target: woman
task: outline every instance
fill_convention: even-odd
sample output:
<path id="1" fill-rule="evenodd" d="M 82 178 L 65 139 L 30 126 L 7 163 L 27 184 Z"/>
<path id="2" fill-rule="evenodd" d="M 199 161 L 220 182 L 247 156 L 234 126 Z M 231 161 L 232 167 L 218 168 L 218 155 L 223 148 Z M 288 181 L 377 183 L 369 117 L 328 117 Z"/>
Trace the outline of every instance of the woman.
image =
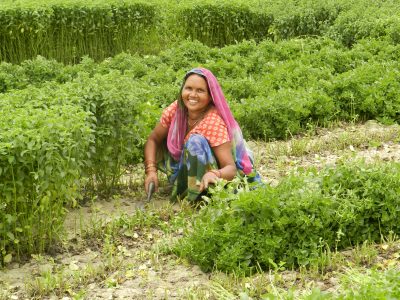
<path id="1" fill-rule="evenodd" d="M 187 196 L 190 201 L 198 200 L 210 185 L 215 183 L 220 179 L 232 180 L 236 176 L 246 176 L 248 182 L 261 182 L 260 177 L 253 167 L 252 153 L 247 148 L 240 129 L 229 108 L 217 79 L 209 70 L 202 68 L 197 68 L 188 72 L 184 79 L 178 99 L 163 111 L 160 121 L 150 135 L 146 143 L 144 152 L 145 158 L 145 188 L 147 194 L 149 182 L 154 182 L 157 191 L 158 187 L 157 169 L 159 169 L 167 173 L 169 181 L 174 184 L 173 197 L 183 197 Z"/>

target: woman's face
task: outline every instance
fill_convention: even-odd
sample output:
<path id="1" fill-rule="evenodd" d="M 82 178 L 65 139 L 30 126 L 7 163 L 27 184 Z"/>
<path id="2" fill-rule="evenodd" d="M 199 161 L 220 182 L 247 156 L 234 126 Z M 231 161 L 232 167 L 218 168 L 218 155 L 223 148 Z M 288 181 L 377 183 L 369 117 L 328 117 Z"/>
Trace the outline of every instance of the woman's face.
<path id="1" fill-rule="evenodd" d="M 183 87 L 182 92 L 182 99 L 185 105 L 188 110 L 189 114 L 195 113 L 199 113 L 204 111 L 212 100 L 208 90 L 208 86 L 206 80 L 202 77 L 196 74 L 193 74 L 188 77 Z"/>

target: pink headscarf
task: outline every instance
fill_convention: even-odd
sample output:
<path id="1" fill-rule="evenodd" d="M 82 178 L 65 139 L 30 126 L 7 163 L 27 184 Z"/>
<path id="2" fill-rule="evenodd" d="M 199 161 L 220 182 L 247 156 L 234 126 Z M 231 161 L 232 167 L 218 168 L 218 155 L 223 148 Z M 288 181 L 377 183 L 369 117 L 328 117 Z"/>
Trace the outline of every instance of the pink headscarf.
<path id="1" fill-rule="evenodd" d="M 252 172 L 253 168 L 251 151 L 247 148 L 240 128 L 237 122 L 234 118 L 231 112 L 218 81 L 211 71 L 204 68 L 195 68 L 188 72 L 185 76 L 183 84 L 184 85 L 188 77 L 193 74 L 197 74 L 205 78 L 207 82 L 212 99 L 214 105 L 226 124 L 228 132 L 232 145 L 232 150 L 237 168 L 243 171 L 246 175 Z M 177 161 L 180 159 L 184 144 L 184 140 L 187 128 L 187 112 L 180 94 L 177 110 L 175 116 L 172 121 L 169 129 L 167 141 L 167 147 L 173 158 Z"/>

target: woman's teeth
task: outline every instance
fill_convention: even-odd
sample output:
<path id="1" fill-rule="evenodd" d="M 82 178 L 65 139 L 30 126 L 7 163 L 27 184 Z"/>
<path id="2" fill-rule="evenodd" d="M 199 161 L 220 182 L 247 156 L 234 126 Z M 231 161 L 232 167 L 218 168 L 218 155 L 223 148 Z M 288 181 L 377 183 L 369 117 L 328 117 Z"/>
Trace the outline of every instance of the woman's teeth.
<path id="1" fill-rule="evenodd" d="M 188 100 L 190 104 L 196 104 L 199 102 L 196 100 L 192 100 L 190 99 Z"/>

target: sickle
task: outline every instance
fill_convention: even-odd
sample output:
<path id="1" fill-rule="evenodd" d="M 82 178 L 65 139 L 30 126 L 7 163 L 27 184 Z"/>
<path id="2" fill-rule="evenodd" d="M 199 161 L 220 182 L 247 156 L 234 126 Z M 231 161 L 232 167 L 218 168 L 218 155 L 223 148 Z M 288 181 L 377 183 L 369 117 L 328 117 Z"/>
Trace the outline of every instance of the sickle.
<path id="1" fill-rule="evenodd" d="M 147 201 L 148 202 L 150 201 L 153 193 L 154 193 L 155 189 L 155 185 L 154 181 L 152 181 L 148 184 L 148 188 Z"/>

